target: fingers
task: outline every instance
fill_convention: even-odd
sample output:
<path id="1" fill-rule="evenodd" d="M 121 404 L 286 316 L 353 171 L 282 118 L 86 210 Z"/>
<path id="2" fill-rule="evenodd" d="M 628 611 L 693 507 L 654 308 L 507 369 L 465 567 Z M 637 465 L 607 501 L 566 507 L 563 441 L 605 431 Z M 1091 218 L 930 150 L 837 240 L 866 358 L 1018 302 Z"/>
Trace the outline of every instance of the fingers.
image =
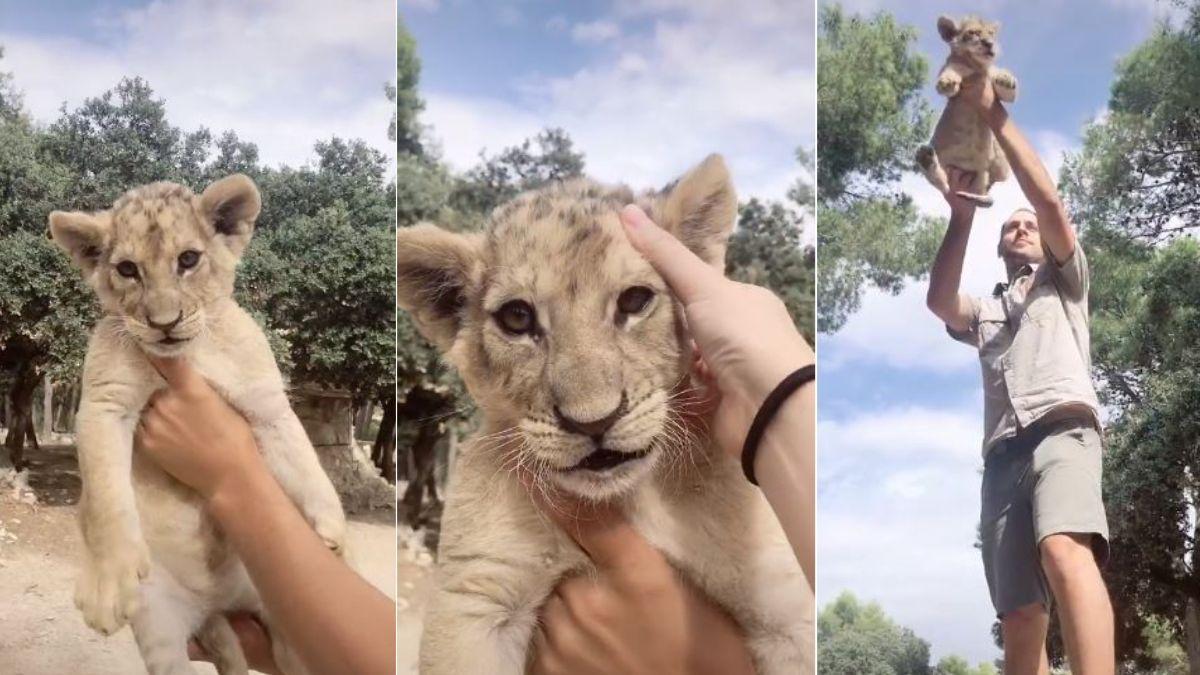
<path id="1" fill-rule="evenodd" d="M 533 485 L 532 477 L 522 474 L 521 481 L 539 509 L 579 545 L 598 568 L 611 571 L 618 571 L 637 566 L 652 559 L 660 558 L 661 554 L 646 542 L 627 519 L 619 503 L 614 500 L 606 500 L 602 502 L 587 502 L 555 491 L 552 495 Z"/>
<path id="2" fill-rule="evenodd" d="M 166 381 L 171 388 L 184 388 L 192 383 L 199 377 L 195 370 L 181 357 L 170 358 L 147 354 L 147 359 L 156 370 Z"/>
<path id="3" fill-rule="evenodd" d="M 724 279 L 716 269 L 702 260 L 671 234 L 660 228 L 637 205 L 627 205 L 619 214 L 630 242 L 648 261 L 664 279 L 681 301 L 687 304 L 701 297 L 704 292 Z"/>

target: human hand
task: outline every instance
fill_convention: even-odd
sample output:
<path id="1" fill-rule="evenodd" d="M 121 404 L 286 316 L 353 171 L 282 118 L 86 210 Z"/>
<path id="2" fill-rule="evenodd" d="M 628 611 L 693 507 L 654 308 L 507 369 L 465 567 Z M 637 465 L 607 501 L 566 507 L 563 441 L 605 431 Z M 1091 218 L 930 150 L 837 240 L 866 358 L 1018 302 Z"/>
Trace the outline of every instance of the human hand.
<path id="1" fill-rule="evenodd" d="M 952 219 L 962 222 L 969 222 L 973 219 L 977 205 L 976 201 L 959 196 L 958 192 L 971 192 L 976 173 L 962 170 L 949 165 L 946 169 L 949 187 L 949 191 L 943 195 L 950 207 Z"/>
<path id="2" fill-rule="evenodd" d="M 712 395 L 715 405 L 710 432 L 723 451 L 734 458 L 740 457 L 743 443 L 755 415 L 768 394 L 790 373 L 814 362 L 814 352 L 797 330 L 782 301 L 768 289 L 727 279 L 716 269 L 699 258 L 673 236 L 660 228 L 637 206 L 627 206 L 620 215 L 630 242 L 656 269 L 682 303 L 689 328 L 703 362 L 698 373 L 717 389 Z"/>
<path id="3" fill-rule="evenodd" d="M 991 79 L 986 72 L 977 72 L 965 78 L 962 82 L 958 95 L 955 100 L 969 106 L 986 119 L 999 107 Z"/>
<path id="4" fill-rule="evenodd" d="M 246 613 L 233 613 L 225 616 L 237 637 L 243 653 L 250 669 L 268 675 L 282 675 L 282 672 L 276 663 L 274 657 L 271 638 L 266 629 L 253 615 Z M 195 640 L 188 643 L 188 656 L 190 660 L 216 663 L 215 657 Z"/>
<path id="5" fill-rule="evenodd" d="M 733 620 L 678 576 L 664 556 L 637 533 L 615 502 L 566 504 L 560 496 L 551 500 L 533 488 L 534 501 L 582 548 L 596 566 L 596 573 L 562 579 L 541 610 L 539 628 L 535 634 L 532 672 L 536 675 L 642 675 L 723 674 L 754 673 L 753 665 L 742 632 Z"/>
<path id="6" fill-rule="evenodd" d="M 182 358 L 164 358 L 147 355 L 150 362 L 167 382 L 167 388 L 154 392 L 143 412 L 135 436 L 135 447 L 175 478 L 193 488 L 209 503 L 222 490 L 236 490 L 230 484 L 253 473 L 266 471 L 248 423 Z"/>

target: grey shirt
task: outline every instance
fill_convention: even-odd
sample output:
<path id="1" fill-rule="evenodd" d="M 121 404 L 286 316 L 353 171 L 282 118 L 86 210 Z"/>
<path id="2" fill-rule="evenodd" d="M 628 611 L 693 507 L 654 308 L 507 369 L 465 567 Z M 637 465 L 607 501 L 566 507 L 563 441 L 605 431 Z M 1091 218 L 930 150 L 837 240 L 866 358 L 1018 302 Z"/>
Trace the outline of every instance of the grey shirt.
<path id="1" fill-rule="evenodd" d="M 999 285 L 992 297 L 970 298 L 971 321 L 968 330 L 960 332 L 947 328 L 952 337 L 976 348 L 980 358 L 985 399 L 983 451 L 985 458 L 991 446 L 1048 415 L 1078 411 L 1090 416 L 1099 430 L 1099 405 L 1091 379 L 1088 300 L 1089 274 L 1084 254 L 1077 240 L 1072 256 L 1060 265 L 1051 259 L 1036 268 L 1025 267 L 1008 286 Z"/>

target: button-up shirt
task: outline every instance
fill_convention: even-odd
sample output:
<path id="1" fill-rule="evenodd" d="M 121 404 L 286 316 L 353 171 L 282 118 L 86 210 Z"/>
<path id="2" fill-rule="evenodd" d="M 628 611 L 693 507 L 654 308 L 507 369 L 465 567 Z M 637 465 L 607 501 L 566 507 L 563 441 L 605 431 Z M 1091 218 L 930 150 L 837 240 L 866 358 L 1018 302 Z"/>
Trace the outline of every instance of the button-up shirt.
<path id="1" fill-rule="evenodd" d="M 992 297 L 970 298 L 970 327 L 961 332 L 947 328 L 952 337 L 978 349 L 985 397 L 983 456 L 999 441 L 1010 437 L 1048 415 L 1079 412 L 1090 417 L 1099 430 L 1099 405 L 1090 376 L 1090 352 L 1088 304 L 1089 272 L 1084 254 L 1077 240 L 1071 257 L 1060 265 L 1051 258 L 1036 268 L 1023 267 L 1009 285 L 998 285 Z"/>

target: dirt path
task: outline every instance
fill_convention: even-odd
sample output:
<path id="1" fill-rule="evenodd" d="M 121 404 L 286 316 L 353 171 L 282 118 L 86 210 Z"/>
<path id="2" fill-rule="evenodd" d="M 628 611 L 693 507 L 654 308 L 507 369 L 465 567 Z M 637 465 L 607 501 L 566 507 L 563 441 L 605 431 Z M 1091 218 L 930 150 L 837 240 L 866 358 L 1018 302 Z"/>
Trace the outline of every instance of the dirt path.
<path id="1" fill-rule="evenodd" d="M 72 601 L 81 543 L 74 516 L 79 486 L 72 447 L 58 446 L 31 453 L 29 483 L 41 501 L 38 507 L 16 502 L 7 495 L 0 495 L 0 611 L 0 675 L 59 675 L 65 673 L 86 673 L 90 675 L 122 675 L 145 672 L 128 628 L 107 639 L 87 628 Z M 396 599 L 397 549 L 391 512 L 350 518 L 349 547 L 355 569 L 389 596 Z M 214 673 L 213 669 L 198 664 L 197 673 Z"/>
<path id="2" fill-rule="evenodd" d="M 413 532 L 407 525 L 400 524 L 398 534 L 398 621 L 398 675 L 418 675 L 417 661 L 423 613 L 433 587 L 432 558 L 422 542 L 422 534 Z"/>

